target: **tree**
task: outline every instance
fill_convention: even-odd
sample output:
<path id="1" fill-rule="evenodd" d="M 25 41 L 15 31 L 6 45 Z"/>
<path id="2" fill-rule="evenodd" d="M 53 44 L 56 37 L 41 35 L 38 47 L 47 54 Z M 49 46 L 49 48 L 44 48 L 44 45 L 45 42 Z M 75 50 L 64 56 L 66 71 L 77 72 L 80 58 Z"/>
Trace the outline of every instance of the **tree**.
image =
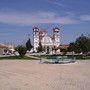
<path id="1" fill-rule="evenodd" d="M 27 51 L 26 47 L 25 47 L 21 45 L 19 46 L 18 46 L 14 49 L 17 51 L 18 51 L 20 57 L 24 57 L 26 53 L 26 49 Z"/>
<path id="2" fill-rule="evenodd" d="M 69 44 L 68 51 L 70 52 L 75 51 L 76 47 L 75 49 L 75 42 L 73 42 Z"/>
<path id="3" fill-rule="evenodd" d="M 89 52 L 90 50 L 90 38 L 86 36 L 85 36 L 82 34 L 81 36 L 77 38 L 75 42 L 69 44 L 68 52 L 69 51 L 73 51 L 77 53 L 81 53 L 82 52 L 84 54 Z"/>
<path id="4" fill-rule="evenodd" d="M 38 45 L 37 51 L 38 53 L 43 51 L 43 48 L 41 42 L 39 42 L 39 47 Z"/>
<path id="5" fill-rule="evenodd" d="M 33 47 L 31 44 L 31 42 L 30 38 L 29 38 L 26 43 L 26 47 L 29 52 Z"/>
<path id="6" fill-rule="evenodd" d="M 79 49 L 80 52 L 85 53 L 89 52 L 90 50 L 90 37 L 89 39 L 86 35 L 85 37 L 83 34 L 78 38 L 77 37 L 75 44 L 76 44 L 76 48 Z"/>

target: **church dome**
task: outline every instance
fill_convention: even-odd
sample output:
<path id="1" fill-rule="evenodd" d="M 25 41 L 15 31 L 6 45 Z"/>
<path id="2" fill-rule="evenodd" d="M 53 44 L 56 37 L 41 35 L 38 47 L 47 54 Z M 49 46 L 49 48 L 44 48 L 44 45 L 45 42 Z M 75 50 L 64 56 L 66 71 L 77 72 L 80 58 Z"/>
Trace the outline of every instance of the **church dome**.
<path id="1" fill-rule="evenodd" d="M 36 27 L 34 27 L 33 30 L 33 32 L 39 32 L 39 29 Z"/>
<path id="2" fill-rule="evenodd" d="M 59 28 L 58 27 L 54 27 L 56 28 L 53 28 L 53 32 L 59 32 Z"/>

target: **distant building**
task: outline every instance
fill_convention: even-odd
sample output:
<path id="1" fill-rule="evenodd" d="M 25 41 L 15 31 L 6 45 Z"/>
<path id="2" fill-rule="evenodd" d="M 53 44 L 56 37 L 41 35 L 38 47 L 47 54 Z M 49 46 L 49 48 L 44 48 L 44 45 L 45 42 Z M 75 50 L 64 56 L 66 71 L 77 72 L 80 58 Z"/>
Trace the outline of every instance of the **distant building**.
<path id="1" fill-rule="evenodd" d="M 14 50 L 14 46 L 12 45 L 7 45 L 0 43 L 0 55 L 5 54 L 14 54 L 12 53 L 16 50 Z"/>
<path id="2" fill-rule="evenodd" d="M 3 54 L 5 49 L 9 47 L 8 46 L 0 43 L 0 55 L 2 55 Z"/>
<path id="3" fill-rule="evenodd" d="M 48 30 L 42 29 L 40 29 L 36 27 L 34 27 L 33 30 L 33 39 L 34 51 L 37 52 L 37 49 L 39 45 L 39 42 L 41 42 L 42 46 L 46 49 L 48 46 L 51 50 L 53 47 L 58 47 L 60 44 L 60 35 L 59 32 L 60 34 L 60 29 L 56 27 L 54 29 L 53 27 L 53 31 L 52 29 L 53 33 L 50 37 L 50 35 L 48 35 Z"/>

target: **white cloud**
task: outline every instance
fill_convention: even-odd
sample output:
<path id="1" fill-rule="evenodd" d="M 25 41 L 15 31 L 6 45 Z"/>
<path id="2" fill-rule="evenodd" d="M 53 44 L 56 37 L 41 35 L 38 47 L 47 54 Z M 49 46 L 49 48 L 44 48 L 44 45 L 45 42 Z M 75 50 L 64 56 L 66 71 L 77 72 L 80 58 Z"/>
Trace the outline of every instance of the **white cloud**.
<path id="1" fill-rule="evenodd" d="M 82 15 L 84 16 L 80 16 L 80 19 L 83 21 L 90 21 L 90 15 Z"/>
<path id="2" fill-rule="evenodd" d="M 65 4 L 62 3 L 58 1 L 52 0 L 54 1 L 51 0 L 46 1 L 52 4 L 54 4 L 54 6 L 55 6 L 64 7 L 62 8 L 66 7 Z"/>
<path id="3" fill-rule="evenodd" d="M 54 2 L 54 4 L 61 7 L 65 7 L 66 6 L 58 2 Z"/>
<path id="4" fill-rule="evenodd" d="M 65 16 L 66 17 L 62 17 L 57 14 L 53 12 L 41 12 L 27 13 L 12 12 L 6 12 L 8 13 L 4 12 L 1 12 L 0 15 L 0 22 L 10 24 L 15 24 L 24 25 L 28 25 L 42 23 L 53 23 L 68 24 L 73 24 L 78 22 L 78 21 L 72 18 Z"/>

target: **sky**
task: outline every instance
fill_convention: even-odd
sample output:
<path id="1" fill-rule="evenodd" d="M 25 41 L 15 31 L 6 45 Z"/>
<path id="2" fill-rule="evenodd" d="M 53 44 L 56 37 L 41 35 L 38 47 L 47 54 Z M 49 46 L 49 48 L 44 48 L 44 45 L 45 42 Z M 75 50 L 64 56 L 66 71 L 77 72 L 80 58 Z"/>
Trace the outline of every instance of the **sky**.
<path id="1" fill-rule="evenodd" d="M 52 34 L 52 30 L 55 26 L 59 28 L 60 30 L 60 43 L 63 44 L 67 44 L 74 41 L 78 37 L 83 33 L 85 35 L 89 35 L 90 33 L 90 0 L 0 0 L 0 43 L 4 43 L 15 44 L 24 44 L 28 38 L 28 34 L 29 35 L 32 41 L 32 28 L 35 26 L 41 28 L 43 28 L 48 30 L 49 34 Z"/>

